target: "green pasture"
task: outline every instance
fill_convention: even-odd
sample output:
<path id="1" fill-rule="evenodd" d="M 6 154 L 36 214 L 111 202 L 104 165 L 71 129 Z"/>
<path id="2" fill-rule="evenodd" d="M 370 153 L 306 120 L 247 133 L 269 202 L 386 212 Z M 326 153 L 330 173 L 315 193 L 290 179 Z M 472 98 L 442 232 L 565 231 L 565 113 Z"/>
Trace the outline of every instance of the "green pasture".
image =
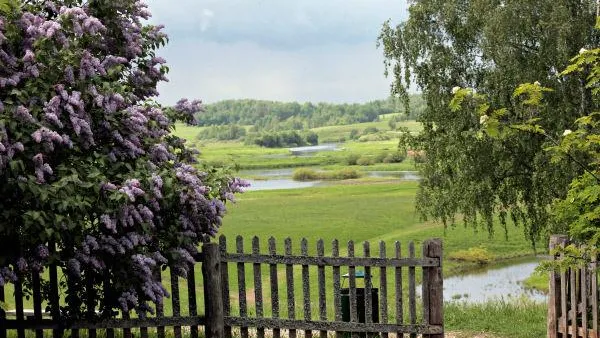
<path id="1" fill-rule="evenodd" d="M 354 240 L 356 256 L 363 256 L 363 243 L 368 240 L 371 245 L 371 256 L 379 255 L 379 240 L 386 243 L 388 257 L 393 255 L 394 241 L 402 243 L 402 256 L 408 255 L 408 242 L 414 240 L 417 256 L 421 256 L 421 242 L 427 238 L 440 237 L 443 241 L 445 255 L 472 247 L 484 247 L 499 259 L 531 254 L 530 245 L 524 240 L 520 229 L 509 228 L 509 241 L 500 234 L 490 238 L 486 230 L 477 231 L 460 226 L 446 229 L 439 223 L 421 221 L 414 211 L 414 199 L 417 183 L 390 180 L 367 184 L 359 181 L 351 184 L 341 184 L 305 189 L 248 192 L 238 196 L 237 203 L 228 205 L 228 213 L 224 219 L 221 232 L 227 239 L 229 251 L 235 250 L 235 236 L 243 236 L 245 252 L 250 252 L 252 236 L 258 236 L 261 250 L 266 253 L 268 238 L 272 236 L 276 240 L 278 252 L 283 253 L 285 237 L 292 239 L 294 253 L 300 253 L 300 239 L 307 238 L 309 254 L 316 254 L 316 240 L 323 239 L 325 246 L 325 255 L 331 255 L 331 243 L 335 238 L 340 242 L 340 255 L 347 255 L 347 241 Z M 296 318 L 303 318 L 302 273 L 300 267 L 295 267 L 294 272 Z M 245 263 L 245 280 L 247 287 L 248 312 L 252 315 L 255 311 L 253 266 Z M 236 264 L 229 264 L 232 315 L 239 312 L 237 283 L 238 277 Z M 279 265 L 278 272 L 281 316 L 287 317 L 287 300 L 285 284 L 285 268 Z M 261 268 L 265 315 L 271 315 L 268 265 Z M 326 268 L 326 281 L 328 316 L 333 317 L 333 304 L 331 268 Z M 196 282 L 195 289 L 198 301 L 199 313 L 203 313 L 203 289 L 200 269 L 197 265 L 195 271 Z M 182 314 L 188 314 L 187 281 L 180 279 L 179 284 Z M 313 300 L 318 296 L 316 268 L 310 268 L 310 293 Z M 451 274 L 459 267 L 457 262 L 444 260 L 444 274 Z M 388 297 L 393 297 L 393 271 L 387 270 Z M 457 308 L 450 306 L 446 312 L 446 316 L 452 316 L 459 311 L 468 311 L 466 307 Z M 172 311 L 171 299 L 165 299 L 165 314 L 170 315 Z M 379 287 L 380 269 L 373 269 L 374 284 Z M 317 302 L 311 302 L 311 311 L 314 318 L 319 315 Z M 15 308 L 11 301 L 12 289 L 7 287 L 8 308 Z M 405 269 L 403 277 L 404 295 L 408 290 L 407 273 Z M 451 328 L 461 328 L 461 324 L 451 320 Z M 168 281 L 168 271 L 164 271 L 163 280 Z M 467 322 L 462 327 L 468 329 L 474 325 Z M 421 272 L 418 268 L 416 275 L 419 284 Z M 394 312 L 390 310 L 390 320 L 395 320 Z M 31 308 L 31 302 L 26 300 L 25 307 Z M 347 268 L 342 268 L 342 274 L 347 272 Z M 482 310 L 474 308 L 475 314 Z M 533 311 L 528 307 L 523 311 Z M 517 334 L 506 337 L 519 337 Z"/>

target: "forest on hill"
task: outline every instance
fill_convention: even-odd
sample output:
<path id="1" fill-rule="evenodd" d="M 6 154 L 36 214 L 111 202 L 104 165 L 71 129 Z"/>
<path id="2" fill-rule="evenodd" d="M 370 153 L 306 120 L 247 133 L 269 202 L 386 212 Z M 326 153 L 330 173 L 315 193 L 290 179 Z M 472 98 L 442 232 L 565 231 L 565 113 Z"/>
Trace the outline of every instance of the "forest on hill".
<path id="1" fill-rule="evenodd" d="M 381 115 L 399 113 L 393 118 L 399 121 L 410 119 L 414 121 L 421 113 L 426 105 L 419 95 L 411 95 L 411 110 L 407 115 L 400 101 L 394 98 L 389 98 L 385 100 L 377 100 L 365 103 L 357 103 L 349 104 L 283 102 L 247 99 L 227 100 L 205 105 L 205 110 L 198 117 L 201 126 L 246 125 L 253 125 L 259 130 L 299 130 L 336 125 L 345 125 L 358 123 L 378 121 Z"/>

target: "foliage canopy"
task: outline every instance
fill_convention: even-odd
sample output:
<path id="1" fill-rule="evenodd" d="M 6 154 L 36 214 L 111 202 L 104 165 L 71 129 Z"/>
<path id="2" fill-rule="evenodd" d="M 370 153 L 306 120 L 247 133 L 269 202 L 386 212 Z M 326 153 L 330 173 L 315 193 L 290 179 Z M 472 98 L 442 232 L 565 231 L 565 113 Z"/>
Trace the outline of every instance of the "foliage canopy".
<path id="1" fill-rule="evenodd" d="M 505 228 L 509 219 L 524 226 L 526 236 L 534 244 L 550 223 L 550 205 L 555 198 L 564 198 L 569 183 L 582 169 L 574 163 L 566 160 L 551 166 L 552 155 L 542 149 L 553 144 L 548 138 L 538 133 L 513 133 L 498 137 L 484 137 L 481 126 L 486 123 L 494 134 L 493 122 L 484 117 L 492 107 L 504 107 L 495 111 L 505 124 L 520 124 L 531 119 L 544 126 L 547 134 L 555 137 L 573 126 L 575 121 L 598 106 L 592 98 L 591 88 L 585 86 L 585 73 L 561 77 L 557 74 L 568 65 L 570 58 L 583 46 L 596 46 L 599 35 L 594 29 L 596 2 L 591 0 L 534 0 L 512 1 L 488 0 L 424 0 L 411 2 L 409 20 L 394 28 L 388 23 L 384 25 L 380 38 L 386 60 L 386 68 L 394 77 L 392 92 L 407 101 L 409 88 L 416 84 L 422 91 L 427 106 L 420 118 L 425 130 L 417 137 L 403 137 L 404 145 L 423 150 L 426 155 L 421 168 L 423 177 L 417 197 L 417 205 L 422 215 L 442 220 L 446 224 L 454 224 L 458 214 L 466 224 L 481 225 L 493 233 L 494 218 L 496 214 Z M 522 101 L 512 91 L 522 83 L 528 83 L 539 89 L 530 99 L 539 101 L 544 87 L 551 87 L 553 91 L 545 93 L 543 101 L 532 110 L 532 102 Z M 485 95 L 485 103 L 460 99 Z"/>

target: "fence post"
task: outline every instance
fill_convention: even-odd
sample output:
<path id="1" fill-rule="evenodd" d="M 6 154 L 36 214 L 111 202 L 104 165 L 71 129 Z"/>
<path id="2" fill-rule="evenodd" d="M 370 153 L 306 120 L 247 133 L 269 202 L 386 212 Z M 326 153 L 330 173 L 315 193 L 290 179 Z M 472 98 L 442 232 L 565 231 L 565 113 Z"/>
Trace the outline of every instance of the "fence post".
<path id="1" fill-rule="evenodd" d="M 561 292 L 560 288 L 565 286 L 560 285 L 560 274 L 553 270 L 549 274 L 549 291 L 548 304 L 547 327 L 547 338 L 558 338 L 558 314 L 560 313 L 561 303 L 560 296 Z M 549 252 L 559 247 L 563 246 L 567 243 L 568 239 L 566 235 L 551 235 L 549 243 Z M 555 260 L 556 256 L 553 255 L 552 259 Z"/>
<path id="2" fill-rule="evenodd" d="M 443 327 L 443 287 L 442 264 L 442 241 L 438 238 L 423 241 L 423 254 L 424 258 L 434 258 L 439 259 L 439 266 L 425 268 L 424 278 L 426 278 L 427 282 L 423 281 L 428 287 L 426 294 L 428 299 L 424 299 L 428 313 L 424 317 L 429 319 L 427 325 L 438 325 L 442 327 L 442 333 L 438 334 L 423 335 L 424 338 L 444 338 Z"/>
<path id="3" fill-rule="evenodd" d="M 202 267 L 205 295 L 205 311 L 206 321 L 205 334 L 206 338 L 220 338 L 224 337 L 224 320 L 223 305 L 220 264 L 221 265 L 219 250 L 217 243 L 204 243 L 202 248 L 204 259 L 202 263 Z"/>

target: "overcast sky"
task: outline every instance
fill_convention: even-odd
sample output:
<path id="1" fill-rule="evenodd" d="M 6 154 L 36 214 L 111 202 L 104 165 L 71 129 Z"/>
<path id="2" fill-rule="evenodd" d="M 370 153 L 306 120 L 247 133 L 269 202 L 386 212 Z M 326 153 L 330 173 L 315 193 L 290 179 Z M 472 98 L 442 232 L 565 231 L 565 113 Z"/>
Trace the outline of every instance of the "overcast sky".
<path id="1" fill-rule="evenodd" d="M 170 82 L 160 86 L 160 102 L 170 105 L 182 97 L 199 98 L 208 103 L 225 99 L 248 98 L 289 101 L 363 102 L 388 97 L 390 79 L 384 78 L 382 51 L 376 48 L 376 40 L 383 22 L 388 19 L 398 22 L 407 18 L 407 0 L 147 0 L 153 15 L 152 22 L 165 24 L 170 43 L 158 53 L 166 59 L 171 70 L 169 74 Z"/>

